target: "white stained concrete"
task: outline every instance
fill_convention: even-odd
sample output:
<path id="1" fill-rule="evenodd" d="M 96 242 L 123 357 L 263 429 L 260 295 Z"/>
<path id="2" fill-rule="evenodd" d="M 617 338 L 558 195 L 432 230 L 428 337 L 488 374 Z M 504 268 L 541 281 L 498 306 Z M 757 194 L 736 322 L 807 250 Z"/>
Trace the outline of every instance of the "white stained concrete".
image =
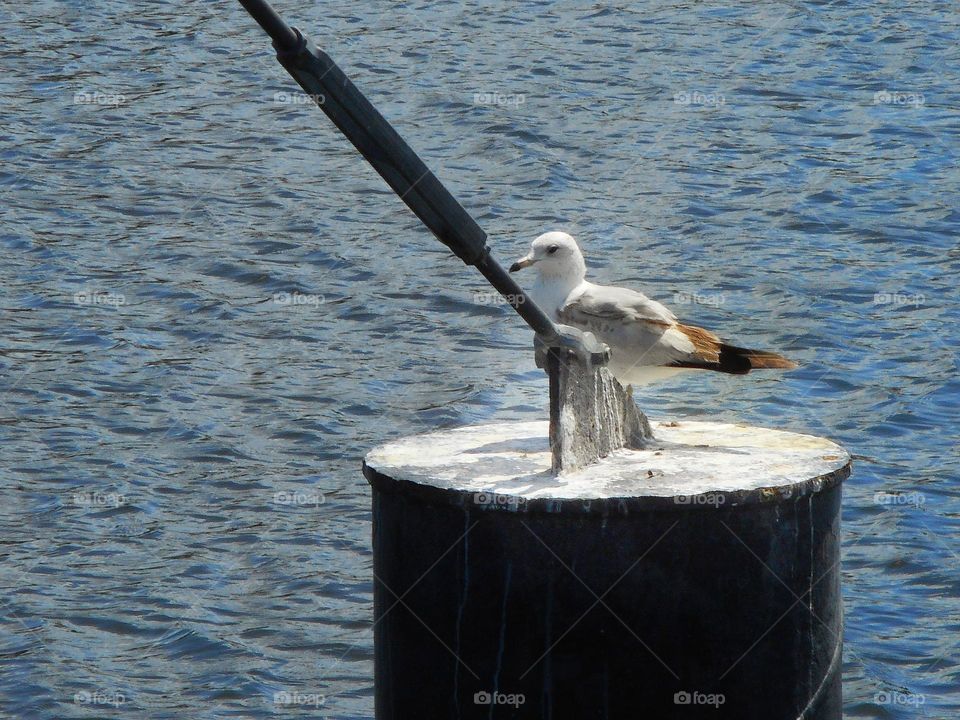
<path id="1" fill-rule="evenodd" d="M 524 498 L 596 499 L 618 497 L 644 497 L 696 496 L 713 492 L 778 488 L 780 493 L 790 495 L 791 486 L 841 470 L 851 459 L 842 447 L 824 438 L 739 424 L 682 421 L 652 423 L 655 441 L 649 450 L 622 450 L 585 469 L 557 476 L 551 475 L 547 422 L 506 423 L 459 428 L 401 439 L 376 448 L 367 455 L 366 464 L 386 477 L 442 488 L 518 496 Z"/>

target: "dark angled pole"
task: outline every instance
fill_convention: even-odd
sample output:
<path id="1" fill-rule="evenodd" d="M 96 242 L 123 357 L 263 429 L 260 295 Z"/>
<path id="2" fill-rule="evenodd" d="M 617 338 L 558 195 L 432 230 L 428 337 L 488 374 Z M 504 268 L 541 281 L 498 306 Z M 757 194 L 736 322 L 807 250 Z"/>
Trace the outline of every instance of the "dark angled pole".
<path id="1" fill-rule="evenodd" d="M 533 330 L 550 345 L 572 345 L 572 340 L 563 338 L 552 320 L 532 301 L 499 263 L 491 257 L 486 241 L 487 235 L 389 123 L 383 117 L 328 55 L 316 47 L 298 30 L 287 25 L 265 0 L 239 0 L 244 7 L 272 39 L 281 64 L 423 223 L 466 264 L 475 266 L 483 275 L 508 301 Z M 603 362 L 598 355 L 593 362 Z"/>

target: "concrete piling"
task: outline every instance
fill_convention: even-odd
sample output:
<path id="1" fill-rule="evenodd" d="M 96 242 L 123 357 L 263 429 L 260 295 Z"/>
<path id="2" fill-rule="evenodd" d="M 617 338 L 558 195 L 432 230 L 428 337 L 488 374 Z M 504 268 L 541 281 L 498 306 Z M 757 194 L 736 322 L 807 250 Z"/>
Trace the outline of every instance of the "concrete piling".
<path id="1" fill-rule="evenodd" d="M 400 440 L 375 449 L 366 458 L 363 471 L 373 488 L 376 717 L 380 720 L 419 718 L 771 718 L 839 719 L 842 619 L 839 566 L 841 481 L 850 473 L 849 455 L 833 442 L 815 437 L 739 425 L 700 422 L 654 423 L 655 442 L 641 450 L 623 450 L 575 473 L 552 474 L 547 422 L 463 428 Z"/>

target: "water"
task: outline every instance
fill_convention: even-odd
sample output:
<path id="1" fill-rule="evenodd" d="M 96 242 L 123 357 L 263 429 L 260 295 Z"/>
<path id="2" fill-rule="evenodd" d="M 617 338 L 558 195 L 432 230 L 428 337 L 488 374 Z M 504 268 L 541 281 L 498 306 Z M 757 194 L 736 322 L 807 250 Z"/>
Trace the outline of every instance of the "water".
<path id="1" fill-rule="evenodd" d="M 484 282 L 434 241 L 315 109 L 275 94 L 294 90 L 261 33 L 235 3 L 39 2 L 4 8 L 11 32 L 2 52 L 3 342 L 0 356 L 3 466 L 0 494 L 0 711 L 6 717 L 260 718 L 284 713 L 273 693 L 288 691 L 326 704 L 302 716 L 367 719 L 373 713 L 369 489 L 358 471 L 363 453 L 382 441 L 430 429 L 487 421 L 546 417 L 546 380 L 533 365 L 529 333 L 506 307 L 486 302 Z M 957 412 L 958 134 L 958 12 L 942 2 L 858 2 L 722 5 L 535 3 L 369 3 L 365 8 L 282 2 L 283 14 L 325 45 L 489 232 L 498 258 L 513 259 L 543 230 L 564 227 L 580 238 L 597 281 L 635 285 L 671 305 L 687 321 L 716 327 L 741 344 L 781 350 L 804 364 L 800 371 L 737 378 L 699 376 L 646 390 L 638 398 L 652 417 L 711 416 L 827 435 L 857 455 L 844 497 L 845 704 L 848 718 L 960 716 L 960 569 Z"/>

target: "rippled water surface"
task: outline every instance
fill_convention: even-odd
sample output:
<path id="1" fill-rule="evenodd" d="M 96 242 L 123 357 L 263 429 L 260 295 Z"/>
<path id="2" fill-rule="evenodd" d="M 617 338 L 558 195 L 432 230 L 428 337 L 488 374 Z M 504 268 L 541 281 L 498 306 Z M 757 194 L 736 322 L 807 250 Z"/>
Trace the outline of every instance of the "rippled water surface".
<path id="1" fill-rule="evenodd" d="M 486 301 L 484 281 L 437 244 L 314 107 L 299 101 L 264 36 L 236 3 L 38 2 L 6 5 L 2 92 L 2 284 L 0 550 L 0 711 L 6 717 L 260 718 L 284 714 L 369 719 L 373 708 L 369 489 L 359 472 L 362 454 L 377 443 L 433 428 L 545 416 L 547 383 L 532 361 L 530 333 L 508 309 Z M 632 284 L 671 305 L 685 320 L 717 328 L 742 344 L 781 349 L 803 364 L 796 372 L 743 378 L 692 376 L 638 394 L 653 417 L 711 416 L 828 435 L 857 456 L 844 498 L 845 705 L 848 718 L 960 718 L 960 508 L 958 480 L 958 137 L 960 16 L 953 4 L 937 2 L 645 3 L 502 2 L 469 4 L 424 0 L 412 3 L 277 3 L 280 10 L 336 58 L 487 230 L 499 259 L 514 258 L 544 229 L 566 228 L 579 237 L 596 280 Z M 288 711 L 272 702 L 284 690 L 326 696 L 324 709 Z"/>

